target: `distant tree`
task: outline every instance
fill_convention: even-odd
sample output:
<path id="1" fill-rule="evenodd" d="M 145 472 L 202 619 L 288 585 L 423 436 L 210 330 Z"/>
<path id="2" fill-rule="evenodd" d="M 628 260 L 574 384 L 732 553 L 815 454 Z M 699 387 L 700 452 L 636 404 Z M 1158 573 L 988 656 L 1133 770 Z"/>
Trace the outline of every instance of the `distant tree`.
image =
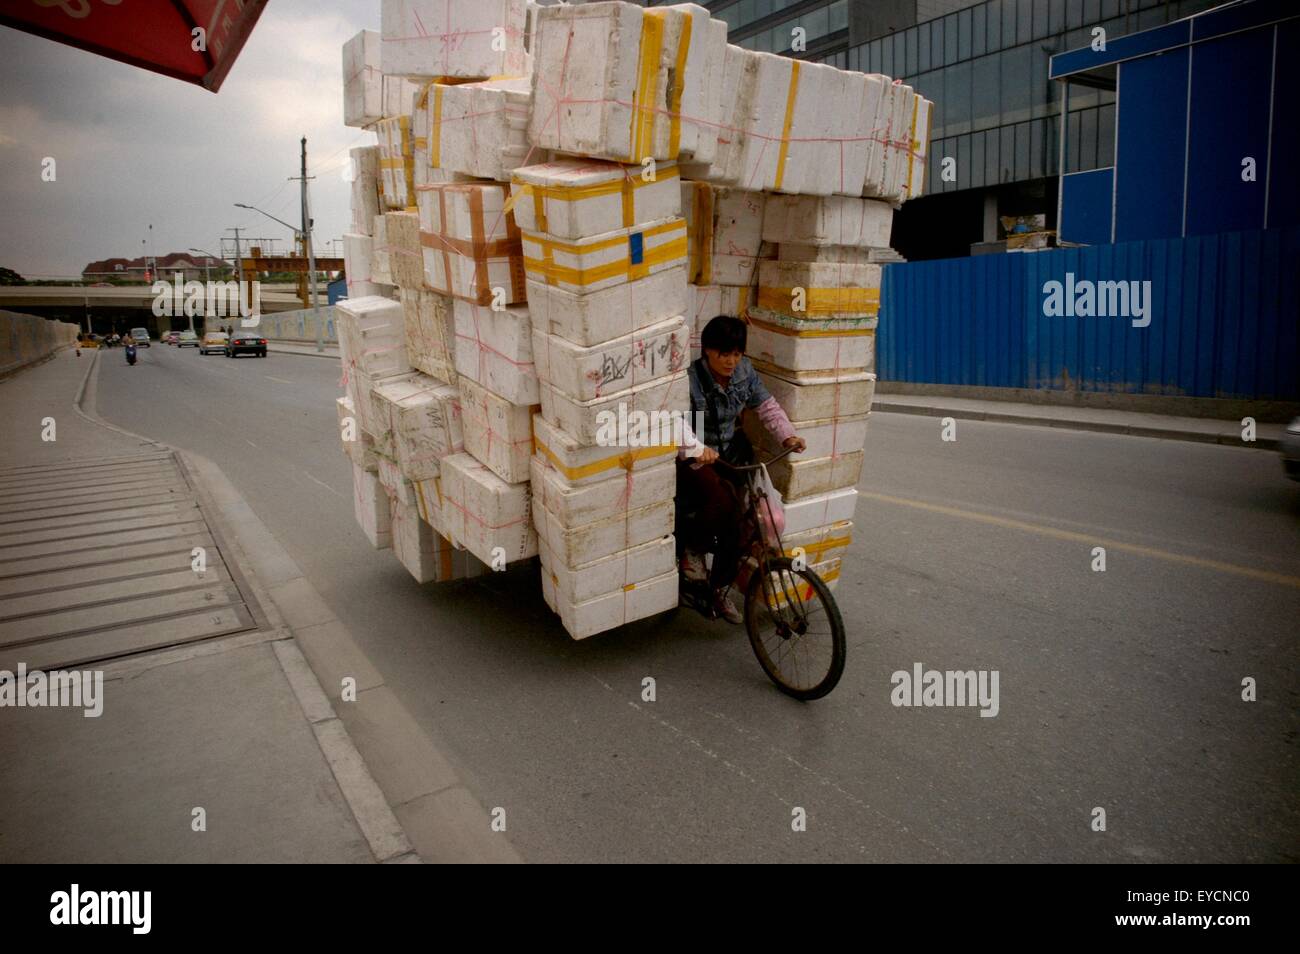
<path id="1" fill-rule="evenodd" d="M 26 283 L 25 279 L 15 271 L 8 268 L 0 267 L 0 285 L 21 285 Z"/>

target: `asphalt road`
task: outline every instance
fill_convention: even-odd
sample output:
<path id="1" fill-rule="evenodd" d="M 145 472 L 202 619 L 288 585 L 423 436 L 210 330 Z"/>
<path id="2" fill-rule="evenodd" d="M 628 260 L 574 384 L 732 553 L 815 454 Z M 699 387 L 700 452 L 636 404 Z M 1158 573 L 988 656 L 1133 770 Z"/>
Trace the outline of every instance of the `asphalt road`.
<path id="1" fill-rule="evenodd" d="M 1297 761 L 1297 634 L 1300 630 L 1300 486 L 1283 479 L 1276 456 L 1264 451 L 959 420 L 956 442 L 941 442 L 939 420 L 905 415 L 873 415 L 853 541 L 837 593 L 850 636 L 847 671 L 837 691 L 819 703 L 799 704 L 774 690 L 754 659 L 742 630 L 680 611 L 573 643 L 543 603 L 533 564 L 467 583 L 417 586 L 389 552 L 373 552 L 353 520 L 349 469 L 336 433 L 337 362 L 283 354 L 235 360 L 154 346 L 130 369 L 117 351 L 103 355 L 97 408 L 109 421 L 214 459 L 316 585 L 414 716 L 445 746 L 485 806 L 506 808 L 510 838 L 528 861 L 1300 861 Z M 976 708 L 894 707 L 890 674 L 918 663 L 929 669 L 998 671 L 999 712 L 985 719 Z M 657 680 L 657 701 L 640 701 L 644 676 Z M 1256 680 L 1258 701 L 1242 701 L 1242 679 Z M 806 809 L 807 831 L 792 831 L 793 809 Z M 1093 571 L 1095 545 L 1106 547 L 1106 571 Z M 1096 808 L 1105 809 L 1105 831 L 1093 831 Z"/>

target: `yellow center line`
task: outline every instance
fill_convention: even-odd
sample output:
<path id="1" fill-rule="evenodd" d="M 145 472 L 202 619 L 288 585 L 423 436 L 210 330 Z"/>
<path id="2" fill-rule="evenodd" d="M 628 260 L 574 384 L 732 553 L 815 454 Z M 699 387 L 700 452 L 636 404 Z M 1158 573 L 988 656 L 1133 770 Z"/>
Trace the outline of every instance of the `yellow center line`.
<path id="1" fill-rule="evenodd" d="M 1300 589 L 1300 577 L 1148 547 L 998 516 L 869 491 L 859 491 L 860 497 L 1002 527 L 1093 546 L 1100 546 L 1136 555 L 1217 571 Z"/>

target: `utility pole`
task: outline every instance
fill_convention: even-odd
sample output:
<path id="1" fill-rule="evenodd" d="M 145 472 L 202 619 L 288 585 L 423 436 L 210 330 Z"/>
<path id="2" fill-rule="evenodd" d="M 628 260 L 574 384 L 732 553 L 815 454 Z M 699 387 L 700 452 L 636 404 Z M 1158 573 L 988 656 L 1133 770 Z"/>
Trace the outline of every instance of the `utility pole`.
<path id="1" fill-rule="evenodd" d="M 316 335 L 316 352 L 324 352 L 323 325 L 319 309 L 316 269 L 311 237 L 311 223 L 307 183 L 310 177 L 307 176 L 306 137 L 301 138 L 301 177 L 290 177 L 290 180 L 297 179 L 300 183 L 302 229 L 303 241 L 308 261 L 311 299 Z"/>
<path id="2" fill-rule="evenodd" d="M 242 264 L 242 252 L 240 242 L 240 228 L 235 227 L 231 228 L 227 228 L 226 231 L 232 231 L 235 233 L 236 253 L 236 260 L 238 276 L 238 280 L 241 286 L 241 297 L 242 295 L 242 286 L 244 279 Z"/>

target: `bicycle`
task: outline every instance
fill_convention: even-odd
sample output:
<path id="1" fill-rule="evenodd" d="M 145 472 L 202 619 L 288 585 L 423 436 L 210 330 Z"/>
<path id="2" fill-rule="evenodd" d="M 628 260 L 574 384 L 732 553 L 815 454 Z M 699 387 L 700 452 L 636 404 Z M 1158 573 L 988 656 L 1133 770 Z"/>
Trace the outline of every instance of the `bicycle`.
<path id="1" fill-rule="evenodd" d="M 760 476 L 768 465 L 792 453 L 792 447 L 768 461 L 747 465 L 732 465 L 720 459 L 714 463 L 746 476 L 741 525 L 741 558 L 739 572 L 731 587 L 744 594 L 743 616 L 750 644 L 765 673 L 782 692 L 805 702 L 823 697 L 833 690 L 842 676 L 847 652 L 843 622 L 837 603 L 823 579 L 805 563 L 806 558 L 786 557 L 772 506 Z M 681 580 L 682 601 L 712 618 L 714 614 L 709 582 Z"/>

